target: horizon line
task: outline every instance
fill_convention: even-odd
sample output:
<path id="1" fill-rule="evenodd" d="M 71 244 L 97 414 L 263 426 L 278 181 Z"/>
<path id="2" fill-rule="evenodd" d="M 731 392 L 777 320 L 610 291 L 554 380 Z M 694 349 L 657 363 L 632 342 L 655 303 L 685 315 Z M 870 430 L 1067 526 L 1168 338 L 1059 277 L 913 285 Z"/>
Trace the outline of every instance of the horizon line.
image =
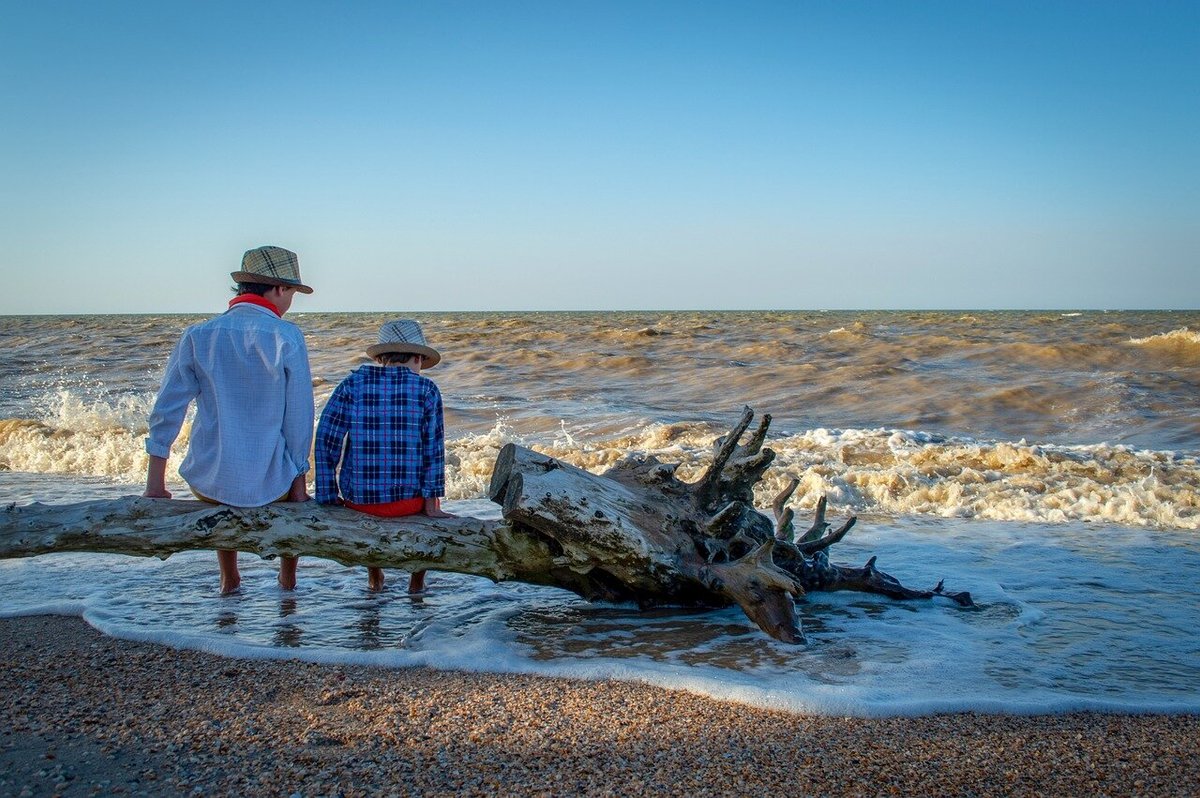
<path id="1" fill-rule="evenodd" d="M 1140 312 L 1179 313 L 1200 312 L 1200 307 L 1191 308 L 1114 307 L 1106 308 L 1073 306 L 1026 308 L 1007 307 L 987 308 L 974 307 L 812 308 L 629 308 L 607 309 L 526 309 L 386 310 L 380 309 L 358 310 L 289 310 L 287 316 L 292 317 L 312 315 L 409 313 L 415 315 L 450 314 L 528 314 L 543 313 L 558 314 L 581 313 L 595 314 L 604 313 L 878 313 L 1136 313 Z M 71 316 L 173 316 L 214 315 L 219 311 L 205 310 L 189 311 L 70 311 L 64 312 L 38 311 L 23 313 L 0 312 L 0 318 Z"/>

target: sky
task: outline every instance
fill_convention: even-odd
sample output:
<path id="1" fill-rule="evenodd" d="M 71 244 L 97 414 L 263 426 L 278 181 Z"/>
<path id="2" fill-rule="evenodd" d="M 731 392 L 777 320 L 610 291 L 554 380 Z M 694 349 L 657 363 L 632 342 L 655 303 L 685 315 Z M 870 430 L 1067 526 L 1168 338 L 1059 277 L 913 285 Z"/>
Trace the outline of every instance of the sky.
<path id="1" fill-rule="evenodd" d="M 297 298 L 293 311 L 378 311 L 686 309 L 1095 309 L 1200 307 L 1200 2 L 1083 0 L 739 2 L 455 2 L 103 2 L 0 0 L 0 314 L 214 312 L 224 307 L 243 251 L 267 243 L 295 250 L 312 295 Z"/>

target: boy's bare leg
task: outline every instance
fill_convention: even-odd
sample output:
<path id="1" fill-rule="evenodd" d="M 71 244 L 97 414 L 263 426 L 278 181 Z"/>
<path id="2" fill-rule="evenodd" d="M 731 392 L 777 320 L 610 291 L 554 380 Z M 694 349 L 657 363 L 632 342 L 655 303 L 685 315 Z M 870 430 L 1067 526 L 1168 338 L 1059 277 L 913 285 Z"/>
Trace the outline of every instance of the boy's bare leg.
<path id="1" fill-rule="evenodd" d="M 285 590 L 294 590 L 297 582 L 297 577 L 298 557 L 291 557 L 280 554 L 280 568 L 278 576 L 278 582 L 281 588 Z"/>
<path id="2" fill-rule="evenodd" d="M 278 582 L 281 588 L 285 590 L 295 590 L 297 580 L 296 575 L 298 563 L 298 557 L 291 557 L 280 554 L 280 568 L 278 578 Z"/>
<path id="3" fill-rule="evenodd" d="M 297 582 L 296 574 L 298 563 L 298 557 L 291 557 L 280 554 L 280 568 L 278 576 L 278 583 L 283 590 L 294 590 Z M 286 495 L 280 500 L 292 502 L 303 502 L 309 500 L 306 487 L 306 478 L 304 474 L 298 474 L 293 480 Z"/>
<path id="4" fill-rule="evenodd" d="M 368 567 L 368 578 L 369 590 L 377 592 L 384 590 L 385 579 L 383 569 L 379 567 Z"/>
<path id="5" fill-rule="evenodd" d="M 441 510 L 439 497 L 426 497 L 424 501 L 423 514 L 429 517 L 440 518 L 454 518 L 455 516 Z M 408 591 L 411 594 L 423 593 L 425 589 L 425 571 L 423 570 L 411 573 Z"/>
<path id="6" fill-rule="evenodd" d="M 221 581 L 220 591 L 223 596 L 236 592 L 240 586 L 240 576 L 237 564 L 237 550 L 219 550 L 217 554 Z"/>

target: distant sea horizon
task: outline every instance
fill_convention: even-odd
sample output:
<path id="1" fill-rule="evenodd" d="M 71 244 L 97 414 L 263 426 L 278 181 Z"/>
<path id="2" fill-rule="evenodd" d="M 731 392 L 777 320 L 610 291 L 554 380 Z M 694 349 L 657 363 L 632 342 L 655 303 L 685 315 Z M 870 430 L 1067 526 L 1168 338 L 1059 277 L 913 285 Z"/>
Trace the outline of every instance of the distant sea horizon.
<path id="1" fill-rule="evenodd" d="M 386 309 L 330 310 L 312 310 L 296 307 L 289 311 L 288 317 L 310 314 L 347 315 L 389 313 L 422 315 L 427 314 L 501 314 L 544 313 L 548 314 L 581 313 L 595 314 L 610 313 L 781 313 L 1050 313 L 1078 312 L 1085 313 L 1194 313 L 1200 311 L 1200 305 L 1191 307 L 1167 308 L 1133 307 L 1126 308 L 1069 306 L 1057 307 L 1022 308 L 946 307 L 850 308 L 689 308 L 553 309 L 414 309 L 406 308 Z M 223 311 L 219 306 L 192 310 L 144 311 L 66 311 L 0 312 L 0 318 L 13 318 L 55 316 L 182 316 L 209 315 Z"/>

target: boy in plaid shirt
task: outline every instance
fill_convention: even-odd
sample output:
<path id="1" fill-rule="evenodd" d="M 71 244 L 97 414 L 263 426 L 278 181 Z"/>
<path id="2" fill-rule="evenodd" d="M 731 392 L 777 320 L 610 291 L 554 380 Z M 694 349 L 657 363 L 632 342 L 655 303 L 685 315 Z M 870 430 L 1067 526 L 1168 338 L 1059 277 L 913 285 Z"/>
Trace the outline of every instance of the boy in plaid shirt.
<path id="1" fill-rule="evenodd" d="M 316 499 L 320 504 L 338 504 L 383 518 L 422 514 L 432 517 L 454 517 L 440 509 L 440 497 L 444 495 L 444 428 L 442 399 L 437 385 L 419 372 L 440 362 L 441 355 L 427 344 L 420 326 L 413 320 L 395 320 L 382 325 L 378 342 L 365 350 L 376 362 L 360 367 L 339 384 L 330 397 L 320 417 L 315 439 Z M 385 581 L 382 568 L 369 567 L 369 589 L 382 590 Z M 423 591 L 425 571 L 417 571 L 410 576 L 409 593 Z"/>

